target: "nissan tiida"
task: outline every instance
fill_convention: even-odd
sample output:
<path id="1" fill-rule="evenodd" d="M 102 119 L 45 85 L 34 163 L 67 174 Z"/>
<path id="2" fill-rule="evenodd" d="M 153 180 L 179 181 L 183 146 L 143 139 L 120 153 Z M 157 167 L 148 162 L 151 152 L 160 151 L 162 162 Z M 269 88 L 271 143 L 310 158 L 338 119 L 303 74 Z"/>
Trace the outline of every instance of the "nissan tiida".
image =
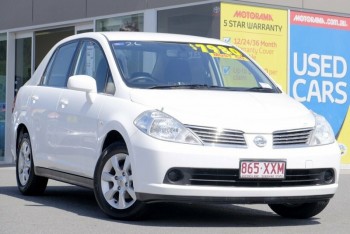
<path id="1" fill-rule="evenodd" d="M 309 110 L 283 92 L 267 74 L 241 50 L 220 40 L 190 36 L 153 33 L 119 32 L 78 34 L 61 41 L 51 49 L 31 78 L 18 92 L 13 112 L 11 147 L 15 160 L 18 188 L 24 195 L 43 194 L 49 178 L 93 189 L 98 205 L 108 215 L 117 219 L 136 219 L 145 215 L 150 203 L 159 202 L 204 202 L 234 204 L 266 203 L 280 216 L 295 218 L 308 218 L 316 215 L 324 209 L 337 190 L 340 164 L 340 151 L 332 130 L 325 118 Z"/>

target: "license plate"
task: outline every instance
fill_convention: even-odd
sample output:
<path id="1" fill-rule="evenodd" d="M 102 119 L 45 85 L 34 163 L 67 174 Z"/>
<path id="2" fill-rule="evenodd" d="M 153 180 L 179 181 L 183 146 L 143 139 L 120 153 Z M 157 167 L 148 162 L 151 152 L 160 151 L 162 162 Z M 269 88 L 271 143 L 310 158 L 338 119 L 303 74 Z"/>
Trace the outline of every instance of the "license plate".
<path id="1" fill-rule="evenodd" d="M 243 179 L 285 179 L 286 162 L 284 161 L 240 161 L 240 178 Z"/>

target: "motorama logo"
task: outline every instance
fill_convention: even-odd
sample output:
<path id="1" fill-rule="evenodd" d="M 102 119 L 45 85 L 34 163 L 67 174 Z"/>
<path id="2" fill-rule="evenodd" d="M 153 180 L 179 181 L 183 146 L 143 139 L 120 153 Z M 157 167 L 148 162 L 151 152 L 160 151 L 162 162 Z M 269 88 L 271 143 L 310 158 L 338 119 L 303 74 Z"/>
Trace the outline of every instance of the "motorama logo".
<path id="1" fill-rule="evenodd" d="M 253 19 L 254 20 L 270 21 L 274 21 L 272 15 L 267 13 L 262 13 L 247 11 L 236 11 L 233 16 L 235 18 Z"/>

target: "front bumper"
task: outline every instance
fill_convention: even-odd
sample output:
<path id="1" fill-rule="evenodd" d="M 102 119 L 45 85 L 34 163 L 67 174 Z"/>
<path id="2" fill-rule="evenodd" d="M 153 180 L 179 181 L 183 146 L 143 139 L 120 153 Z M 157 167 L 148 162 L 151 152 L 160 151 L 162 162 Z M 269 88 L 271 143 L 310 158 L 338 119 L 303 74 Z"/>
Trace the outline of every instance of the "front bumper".
<path id="1" fill-rule="evenodd" d="M 270 204 L 293 203 L 309 203 L 319 201 L 324 201 L 332 198 L 335 194 L 312 196 L 303 196 L 269 197 L 217 197 L 195 196 L 177 196 L 165 195 L 153 194 L 137 193 L 137 199 L 144 202 L 148 203 L 163 202 L 174 202 L 197 203 L 205 203 L 230 204 Z"/>
<path id="2" fill-rule="evenodd" d="M 132 157 L 134 182 L 134 188 L 139 200 L 151 202 L 159 200 L 180 201 L 199 201 L 203 200 L 217 202 L 242 203 L 268 203 L 295 202 L 322 200 L 331 198 L 336 192 L 338 185 L 340 165 L 340 154 L 338 144 L 334 143 L 329 145 L 313 147 L 307 147 L 279 148 L 267 147 L 261 148 L 255 147 L 239 148 L 211 146 L 202 146 L 181 144 L 162 141 L 151 138 L 138 131 L 133 137 L 133 145 L 129 148 L 129 152 Z M 167 171 L 172 168 L 197 168 L 220 169 L 239 169 L 239 164 L 240 160 L 285 160 L 287 169 L 307 169 L 330 168 L 334 171 L 334 183 L 323 185 L 283 186 L 252 187 L 246 186 L 182 185 L 168 183 L 164 183 Z"/>

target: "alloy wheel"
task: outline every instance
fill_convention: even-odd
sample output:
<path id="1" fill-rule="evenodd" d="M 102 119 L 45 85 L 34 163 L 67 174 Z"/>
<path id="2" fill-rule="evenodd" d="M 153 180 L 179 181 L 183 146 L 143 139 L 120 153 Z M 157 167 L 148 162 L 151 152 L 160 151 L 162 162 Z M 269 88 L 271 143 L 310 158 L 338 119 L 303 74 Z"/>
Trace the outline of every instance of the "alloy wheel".
<path id="1" fill-rule="evenodd" d="M 21 145 L 19 152 L 18 163 L 18 172 L 20 183 L 24 186 L 26 185 L 29 179 L 31 168 L 31 150 L 30 145 L 28 142 L 24 141 Z"/>
<path id="2" fill-rule="evenodd" d="M 106 201 L 113 207 L 120 210 L 127 209 L 135 203 L 136 199 L 136 194 L 134 190 L 133 183 L 133 178 L 130 160 L 127 154 L 120 153 L 111 157 L 106 163 L 103 168 L 101 176 L 101 187 L 103 195 Z"/>

